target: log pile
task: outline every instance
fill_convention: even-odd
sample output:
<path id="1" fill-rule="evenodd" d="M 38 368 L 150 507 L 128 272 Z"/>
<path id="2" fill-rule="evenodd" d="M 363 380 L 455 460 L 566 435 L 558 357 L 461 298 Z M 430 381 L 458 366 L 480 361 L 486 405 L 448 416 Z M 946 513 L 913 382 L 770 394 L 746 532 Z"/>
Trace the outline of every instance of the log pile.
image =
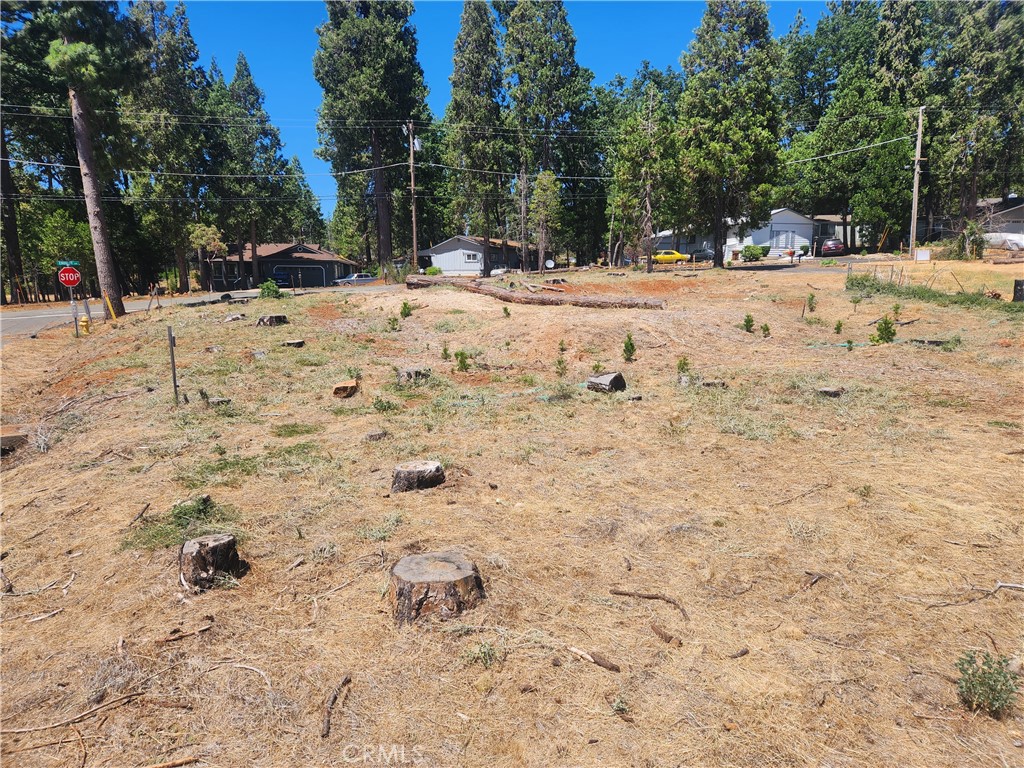
<path id="1" fill-rule="evenodd" d="M 449 285 L 511 303 L 553 306 L 562 305 L 570 305 L 591 308 L 620 308 L 663 309 L 667 306 L 665 300 L 648 297 L 589 296 L 570 294 L 549 295 L 529 293 L 525 294 L 492 285 L 485 285 L 480 281 L 438 276 L 409 275 L 406 280 L 406 285 L 409 290 L 439 285 Z M 544 286 L 534 286 L 539 289 Z"/>

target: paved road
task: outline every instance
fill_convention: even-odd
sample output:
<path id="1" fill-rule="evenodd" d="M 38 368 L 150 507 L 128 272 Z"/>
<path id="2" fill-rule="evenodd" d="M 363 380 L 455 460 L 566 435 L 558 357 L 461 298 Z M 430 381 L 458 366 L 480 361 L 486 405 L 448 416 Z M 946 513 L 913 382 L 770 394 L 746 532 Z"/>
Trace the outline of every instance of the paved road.
<path id="1" fill-rule="evenodd" d="M 46 328 L 71 324 L 70 304 L 66 302 L 50 304 L 32 309 L 7 309 L 0 313 L 0 347 L 15 338 L 30 336 Z M 333 287 L 300 291 L 299 294 L 327 292 L 352 293 L 379 292 L 393 290 L 403 286 L 389 285 L 370 285 L 350 288 Z M 216 293 L 197 293 L 187 297 L 160 297 L 161 305 L 176 304 L 190 304 L 205 301 L 217 301 L 222 294 Z M 145 311 L 149 303 L 149 298 L 125 300 L 125 308 L 129 313 Z M 102 319 L 103 311 L 100 300 L 90 300 L 91 316 L 97 320 Z M 259 295 L 259 289 L 242 291 L 232 291 L 231 296 L 235 298 L 252 298 Z M 84 309 L 79 302 L 79 316 L 84 318 Z"/>

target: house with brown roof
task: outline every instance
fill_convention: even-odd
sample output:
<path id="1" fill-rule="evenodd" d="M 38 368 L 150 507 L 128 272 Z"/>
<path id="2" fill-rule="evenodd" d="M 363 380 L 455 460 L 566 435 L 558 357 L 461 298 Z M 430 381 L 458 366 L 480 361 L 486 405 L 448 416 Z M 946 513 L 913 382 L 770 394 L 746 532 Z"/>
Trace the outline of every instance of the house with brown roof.
<path id="1" fill-rule="evenodd" d="M 354 272 L 358 266 L 357 262 L 333 253 L 319 246 L 302 243 L 267 243 L 257 245 L 255 261 L 251 258 L 251 246 L 246 246 L 243 250 L 244 259 L 240 259 L 236 246 L 230 246 L 226 257 L 213 257 L 208 260 L 214 290 L 236 290 L 255 286 L 269 279 L 275 273 L 286 276 L 295 287 L 320 287 L 332 285 L 333 281 Z"/>

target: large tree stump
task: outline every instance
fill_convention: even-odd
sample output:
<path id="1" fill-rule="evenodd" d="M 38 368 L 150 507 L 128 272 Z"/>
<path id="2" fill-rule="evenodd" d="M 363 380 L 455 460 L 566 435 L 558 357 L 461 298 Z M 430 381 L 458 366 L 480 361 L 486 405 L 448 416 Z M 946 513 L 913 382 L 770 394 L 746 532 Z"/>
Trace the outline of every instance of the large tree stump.
<path id="1" fill-rule="evenodd" d="M 391 492 L 398 493 L 434 487 L 444 482 L 445 474 L 442 466 L 439 462 L 424 460 L 416 460 L 400 464 L 395 467 Z"/>
<path id="2" fill-rule="evenodd" d="M 257 326 L 274 326 L 288 324 L 288 318 L 284 315 L 269 315 L 265 316 L 261 316 L 256 323 Z"/>
<path id="3" fill-rule="evenodd" d="M 396 623 L 400 625 L 413 622 L 423 616 L 434 615 L 443 620 L 454 617 L 473 607 L 485 597 L 482 581 L 477 567 L 456 550 L 405 556 L 392 569 L 389 593 L 389 598 L 393 607 Z"/>
<path id="4" fill-rule="evenodd" d="M 603 392 L 608 392 L 623 391 L 626 387 L 626 383 L 622 374 L 618 372 L 611 373 L 594 376 L 588 378 L 586 384 L 588 390 Z"/>
<path id="5" fill-rule="evenodd" d="M 351 379 L 335 386 L 333 392 L 333 396 L 340 398 L 347 398 L 351 397 L 357 393 L 359 388 L 359 382 L 355 379 Z"/>
<path id="6" fill-rule="evenodd" d="M 240 572 L 242 565 L 237 553 L 235 536 L 228 534 L 213 534 L 186 541 L 183 545 L 179 555 L 180 578 L 184 585 L 197 590 L 210 589 L 218 572 L 233 574 Z"/>

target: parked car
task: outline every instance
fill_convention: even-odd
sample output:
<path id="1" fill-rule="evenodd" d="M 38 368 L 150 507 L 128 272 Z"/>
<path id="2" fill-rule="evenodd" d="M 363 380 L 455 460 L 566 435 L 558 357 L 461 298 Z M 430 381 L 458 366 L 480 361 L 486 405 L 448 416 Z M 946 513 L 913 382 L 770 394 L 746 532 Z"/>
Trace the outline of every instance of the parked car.
<path id="1" fill-rule="evenodd" d="M 361 285 L 373 282 L 378 279 L 369 273 L 354 273 L 345 277 L 337 279 L 333 281 L 334 285 L 349 286 Z"/>
<path id="2" fill-rule="evenodd" d="M 679 264 L 688 260 L 688 256 L 677 251 L 673 250 L 659 250 L 653 254 L 652 258 L 655 263 L 664 264 Z"/>
<path id="3" fill-rule="evenodd" d="M 267 279 L 273 281 L 275 285 L 281 288 L 289 288 L 293 287 L 293 276 L 287 273 L 274 271 Z"/>
<path id="4" fill-rule="evenodd" d="M 690 253 L 690 260 L 695 262 L 706 261 L 713 261 L 715 253 L 714 249 L 710 247 L 706 241 L 700 248 L 693 249 Z"/>
<path id="5" fill-rule="evenodd" d="M 841 239 L 835 238 L 830 238 L 823 241 L 820 247 L 820 254 L 823 256 L 839 256 L 844 254 L 846 250 L 845 244 Z"/>

